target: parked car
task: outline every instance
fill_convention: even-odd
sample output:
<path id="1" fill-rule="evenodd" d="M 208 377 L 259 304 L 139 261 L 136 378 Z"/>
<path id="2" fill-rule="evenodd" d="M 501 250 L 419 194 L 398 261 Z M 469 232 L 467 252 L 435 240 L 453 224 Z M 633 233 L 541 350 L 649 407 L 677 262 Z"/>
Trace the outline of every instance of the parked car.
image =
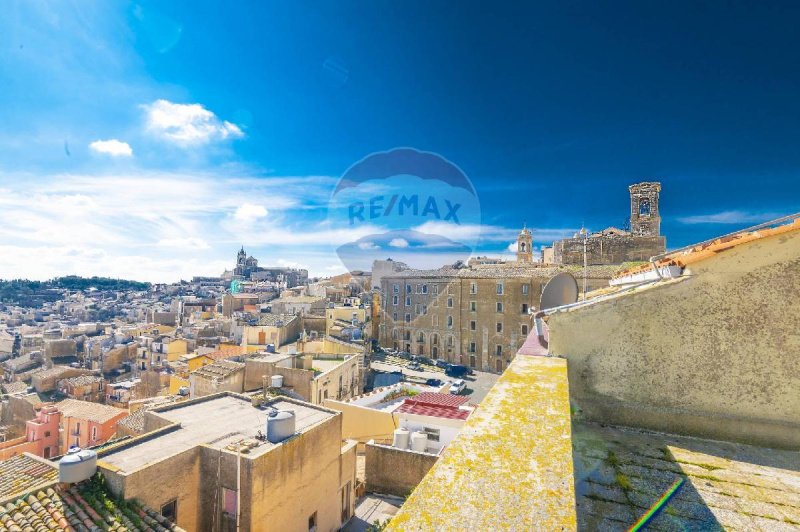
<path id="1" fill-rule="evenodd" d="M 431 378 L 426 380 L 426 385 L 434 387 L 439 387 L 442 385 L 442 381 L 439 379 L 435 379 Z"/>
<path id="2" fill-rule="evenodd" d="M 470 369 L 466 366 L 455 364 L 449 364 L 445 369 L 445 375 L 451 377 L 460 378 L 470 374 Z"/>
<path id="3" fill-rule="evenodd" d="M 446 361 L 442 360 L 436 360 L 434 365 L 439 368 L 444 369 L 446 369 L 448 365 L 448 364 Z"/>
<path id="4" fill-rule="evenodd" d="M 415 360 L 421 364 L 429 365 L 433 365 L 434 364 L 432 360 L 426 357 L 422 356 L 417 356 Z"/>
<path id="5" fill-rule="evenodd" d="M 410 353 L 403 351 L 399 351 L 395 354 L 399 357 L 407 360 L 411 359 L 411 357 Z"/>
<path id="6" fill-rule="evenodd" d="M 411 361 L 406 367 L 411 370 L 417 371 L 421 369 L 421 367 L 419 363 L 414 361 Z"/>
<path id="7" fill-rule="evenodd" d="M 461 393 L 465 390 L 466 386 L 466 381 L 459 379 L 451 382 L 450 393 L 457 395 Z"/>

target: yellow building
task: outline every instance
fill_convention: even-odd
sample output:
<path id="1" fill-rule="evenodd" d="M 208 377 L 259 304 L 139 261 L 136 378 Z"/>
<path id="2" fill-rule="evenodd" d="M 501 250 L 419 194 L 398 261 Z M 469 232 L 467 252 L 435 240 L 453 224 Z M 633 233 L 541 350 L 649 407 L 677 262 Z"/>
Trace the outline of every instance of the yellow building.
<path id="1" fill-rule="evenodd" d="M 287 398 L 272 400 L 268 405 L 282 412 L 293 412 L 293 420 L 272 433 L 267 427 L 268 411 L 253 406 L 249 397 L 231 393 L 223 393 L 152 409 L 144 413 L 146 434 L 98 451 L 98 467 L 109 489 L 118 497 L 137 500 L 156 509 L 186 530 L 234 530 L 251 531 L 274 530 L 338 531 L 354 512 L 356 472 L 356 442 L 342 443 L 341 413 Z"/>
<path id="2" fill-rule="evenodd" d="M 184 339 L 177 338 L 165 342 L 166 355 L 169 362 L 173 362 L 177 360 L 182 356 L 188 354 L 188 342 Z"/>
<path id="3" fill-rule="evenodd" d="M 243 326 L 242 346 L 247 348 L 247 352 L 256 352 L 265 350 L 269 344 L 273 344 L 276 348 L 284 344 L 295 341 L 299 337 L 301 329 L 301 322 L 299 316 L 280 314 L 262 314 L 254 325 L 247 324 Z"/>

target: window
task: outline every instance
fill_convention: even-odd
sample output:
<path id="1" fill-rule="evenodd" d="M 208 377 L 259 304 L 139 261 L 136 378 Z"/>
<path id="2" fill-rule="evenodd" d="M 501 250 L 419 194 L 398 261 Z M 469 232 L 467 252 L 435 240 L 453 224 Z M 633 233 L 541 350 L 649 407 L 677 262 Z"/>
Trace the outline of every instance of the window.
<path id="1" fill-rule="evenodd" d="M 411 335 L 410 331 L 404 331 L 404 340 L 409 340 L 411 339 Z"/>
<path id="2" fill-rule="evenodd" d="M 394 306 L 397 306 L 399 302 L 399 298 L 398 295 L 394 295 L 392 301 Z"/>
<path id="3" fill-rule="evenodd" d="M 454 337 L 451 335 L 447 337 L 447 346 L 449 347 L 453 347 L 454 345 Z"/>
<path id="4" fill-rule="evenodd" d="M 422 314 L 425 315 L 427 314 L 428 310 L 428 309 L 427 305 L 423 304 L 422 307 Z"/>
<path id="5" fill-rule="evenodd" d="M 438 284 L 434 284 L 433 287 L 433 293 L 434 295 L 438 295 L 439 291 L 439 287 Z"/>
<path id="6" fill-rule="evenodd" d="M 527 314 L 529 310 L 529 308 L 528 304 L 524 303 L 523 303 L 521 307 L 521 310 L 522 314 Z"/>
<path id="7" fill-rule="evenodd" d="M 497 283 L 496 288 L 496 294 L 499 295 L 503 295 L 504 291 L 503 293 L 504 288 L 503 283 Z"/>
<path id="8" fill-rule="evenodd" d="M 427 436 L 428 441 L 440 442 L 440 429 L 431 428 L 427 427 L 423 427 L 423 431 Z"/>
<path id="9" fill-rule="evenodd" d="M 453 317 L 450 315 L 448 315 L 447 318 L 447 326 L 448 328 L 452 328 L 453 326 Z"/>
<path id="10" fill-rule="evenodd" d="M 432 349 L 432 355 L 434 358 L 438 358 L 438 347 L 434 346 Z"/>
<path id="11" fill-rule="evenodd" d="M 97 440 L 98 435 L 98 431 L 96 426 L 95 426 L 93 427 L 92 428 L 92 440 Z"/>
<path id="12" fill-rule="evenodd" d="M 166 503 L 161 506 L 161 515 L 173 523 L 176 522 L 177 514 L 177 499 L 174 499 Z"/>
<path id="13" fill-rule="evenodd" d="M 309 516 L 308 521 L 308 528 L 309 532 L 316 532 L 317 528 L 317 512 L 315 512 Z"/>
<path id="14" fill-rule="evenodd" d="M 226 488 L 222 488 L 222 493 L 223 511 L 227 514 L 231 516 L 236 516 L 237 510 L 237 492 L 238 491 Z"/>
<path id="15" fill-rule="evenodd" d="M 425 340 L 424 332 L 420 331 L 417 338 L 418 342 L 424 342 Z"/>
<path id="16" fill-rule="evenodd" d="M 434 345 L 438 345 L 438 341 L 439 339 L 438 334 L 433 334 L 431 338 L 432 344 Z"/>
<path id="17" fill-rule="evenodd" d="M 476 351 L 476 343 L 474 342 L 470 342 L 469 347 L 469 352 L 471 353 L 475 353 Z"/>
<path id="18" fill-rule="evenodd" d="M 406 284 L 406 293 L 408 294 L 412 293 L 412 288 L 411 284 Z"/>
<path id="19" fill-rule="evenodd" d="M 650 216 L 651 209 L 650 206 L 650 202 L 648 198 L 641 198 L 639 205 L 639 212 L 640 216 Z"/>
<path id="20" fill-rule="evenodd" d="M 496 305 L 496 312 L 501 313 L 503 312 L 503 303 L 501 302 L 497 302 Z"/>
<path id="21" fill-rule="evenodd" d="M 477 302 L 475 301 L 470 301 L 470 311 L 472 312 L 476 312 L 477 310 Z"/>
<path id="22" fill-rule="evenodd" d="M 529 284 L 522 284 L 522 294 L 524 295 L 528 295 L 529 293 Z"/>
<path id="23" fill-rule="evenodd" d="M 470 367 L 476 367 L 476 357 L 475 355 L 471 355 L 470 358 Z"/>
<path id="24" fill-rule="evenodd" d="M 527 337 L 528 333 L 529 333 L 529 329 L 527 324 L 523 324 L 521 327 L 521 331 L 522 335 Z"/>
<path id="25" fill-rule="evenodd" d="M 398 338 L 398 333 L 397 329 L 392 329 L 391 333 L 391 337 L 393 340 L 397 340 Z"/>
<path id="26" fill-rule="evenodd" d="M 405 321 L 406 323 L 410 323 L 411 319 L 411 315 L 410 313 L 406 313 L 405 316 Z"/>
<path id="27" fill-rule="evenodd" d="M 393 321 L 397 321 L 398 317 L 397 319 L 397 312 L 395 312 L 392 314 L 393 318 L 392 316 Z"/>
<path id="28" fill-rule="evenodd" d="M 502 356 L 502 349 L 503 351 L 502 345 L 496 345 L 496 355 L 498 356 Z"/>
<path id="29" fill-rule="evenodd" d="M 449 308 L 453 308 L 453 298 L 451 297 L 450 296 L 447 300 L 447 307 Z"/>
<path id="30" fill-rule="evenodd" d="M 411 306 L 411 296 L 406 296 L 405 301 L 405 306 Z"/>
<path id="31" fill-rule="evenodd" d="M 473 282 L 472 281 L 470 288 L 470 294 L 477 294 L 477 283 Z"/>
<path id="32" fill-rule="evenodd" d="M 428 292 L 428 286 L 427 284 L 423 284 L 422 287 L 422 292 L 423 294 L 427 294 Z"/>
<path id="33" fill-rule="evenodd" d="M 502 333 L 503 329 L 503 325 L 502 322 L 497 322 L 496 325 L 496 332 L 498 333 Z"/>
<path id="34" fill-rule="evenodd" d="M 399 294 L 399 285 L 397 284 L 393 284 L 393 293 L 395 294 Z"/>
<path id="35" fill-rule="evenodd" d="M 45 438 L 50 437 L 51 434 L 50 431 L 45 431 L 44 436 Z"/>
<path id="36" fill-rule="evenodd" d="M 470 322 L 470 330 L 475 331 L 476 331 L 476 322 L 477 321 L 473 320 L 471 321 Z"/>

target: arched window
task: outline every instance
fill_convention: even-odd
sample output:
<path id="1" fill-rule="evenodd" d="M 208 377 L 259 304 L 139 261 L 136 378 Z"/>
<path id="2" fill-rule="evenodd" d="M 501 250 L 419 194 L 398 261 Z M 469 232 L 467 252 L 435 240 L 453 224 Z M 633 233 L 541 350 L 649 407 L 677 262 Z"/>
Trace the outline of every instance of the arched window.
<path id="1" fill-rule="evenodd" d="M 526 243 L 522 242 L 519 247 L 521 252 L 525 252 L 526 250 Z"/>
<path id="2" fill-rule="evenodd" d="M 431 339 L 432 345 L 438 345 L 439 341 L 439 339 L 438 334 L 432 334 Z"/>
<path id="3" fill-rule="evenodd" d="M 391 336 L 393 340 L 399 339 L 398 338 L 398 333 L 397 329 L 392 329 Z"/>
<path id="4" fill-rule="evenodd" d="M 649 216 L 651 212 L 650 202 L 648 198 L 642 198 L 639 203 L 639 216 Z"/>
<path id="5" fill-rule="evenodd" d="M 418 342 L 424 342 L 425 340 L 425 336 L 423 332 L 421 330 L 418 334 L 418 339 L 417 337 Z"/>

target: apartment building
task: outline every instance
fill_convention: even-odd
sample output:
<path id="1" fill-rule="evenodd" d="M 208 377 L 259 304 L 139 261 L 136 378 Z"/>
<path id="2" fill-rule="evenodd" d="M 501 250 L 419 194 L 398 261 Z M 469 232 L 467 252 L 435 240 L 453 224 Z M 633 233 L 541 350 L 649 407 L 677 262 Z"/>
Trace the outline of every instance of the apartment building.
<path id="1" fill-rule="evenodd" d="M 531 330 L 533 312 L 539 310 L 541 295 L 548 281 L 559 273 L 566 272 L 578 277 L 583 275 L 583 268 L 571 266 L 556 267 L 518 261 L 506 263 L 485 264 L 477 263 L 460 268 L 446 267 L 435 270 L 406 270 L 388 273 L 381 280 L 381 317 L 378 334 L 380 345 L 487 371 L 503 372 Z M 586 269 L 587 290 L 606 287 L 617 266 L 591 266 Z"/>

